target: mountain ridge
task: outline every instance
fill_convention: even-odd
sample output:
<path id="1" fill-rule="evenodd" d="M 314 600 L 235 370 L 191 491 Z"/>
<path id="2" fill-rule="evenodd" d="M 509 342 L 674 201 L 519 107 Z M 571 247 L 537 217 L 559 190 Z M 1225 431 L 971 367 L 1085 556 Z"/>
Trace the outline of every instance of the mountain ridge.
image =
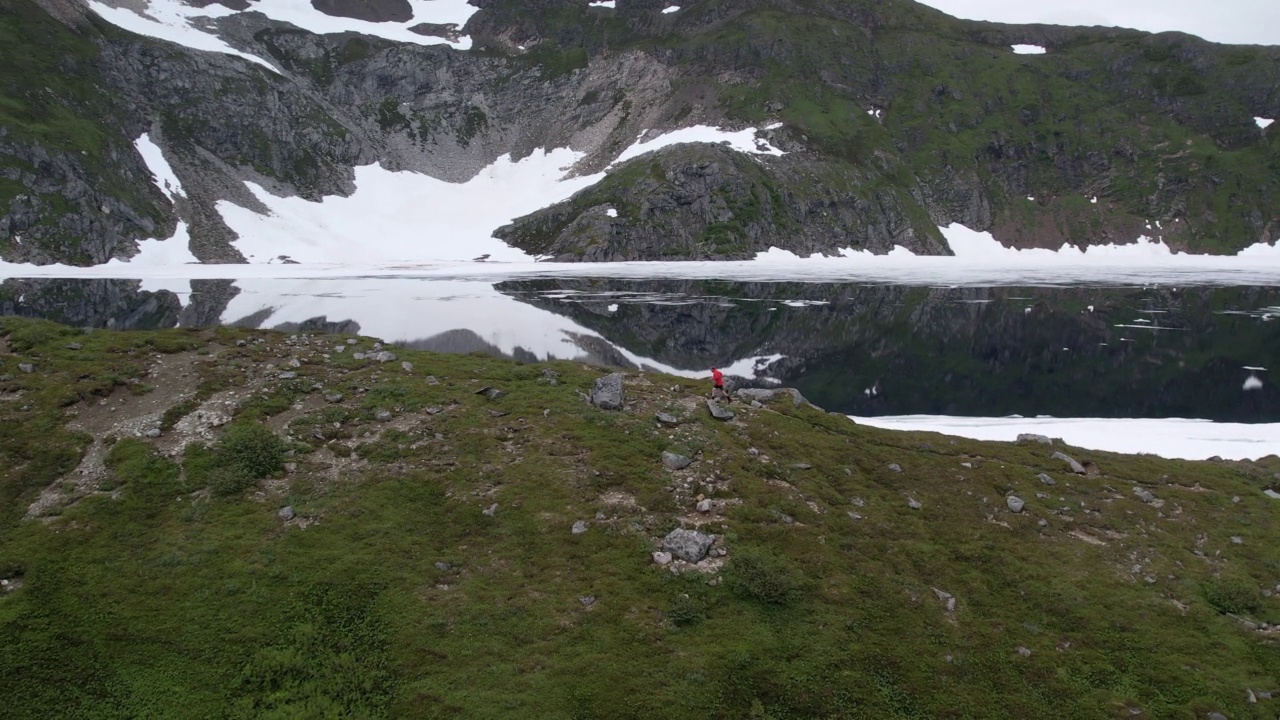
<path id="1" fill-rule="evenodd" d="M 617 177 L 515 221 L 502 234 L 526 250 L 558 246 L 561 259 L 745 258 L 770 245 L 804 254 L 829 254 L 848 247 L 884 252 L 899 244 L 925 254 L 947 254 L 938 226 L 959 223 L 990 232 L 1006 246 L 1059 247 L 1132 242 L 1139 235 L 1155 236 L 1177 251 L 1224 253 L 1280 237 L 1280 150 L 1252 117 L 1280 117 L 1280 47 L 1221 46 L 1181 34 L 963 22 L 911 1 L 877 5 L 820 2 L 723 3 L 705 0 L 664 15 L 660 3 L 633 2 L 616 9 L 590 7 L 584 2 L 481 2 L 462 30 L 472 38 L 471 50 L 405 44 L 353 34 L 315 35 L 249 12 L 213 21 L 233 45 L 271 59 L 278 73 L 246 65 L 243 59 L 175 47 L 113 28 L 75 2 L 4 0 L 7 28 L 41 27 L 90 60 L 87 66 L 107 95 L 126 99 L 137 109 L 111 112 L 111 167 L 64 156 L 40 175 L 25 169 L 33 153 L 61 143 L 73 150 L 86 144 L 84 133 L 46 140 L 28 130 L 47 126 L 26 116 L 4 116 L 7 154 L 0 155 L 0 258 L 10 262 L 68 262 L 85 265 L 134 254 L 134 240 L 169 233 L 179 216 L 190 227 L 191 249 L 202 262 L 244 262 L 234 243 L 237 231 L 225 222 L 219 202 L 230 202 L 260 212 L 266 208 L 244 188 L 249 180 L 279 195 L 313 199 L 354 191 L 352 167 L 375 162 L 460 183 L 506 153 L 517 160 L 540 148 L 572 147 L 584 153 L 578 172 L 599 171 L 645 131 L 713 124 L 731 130 L 783 122 L 770 140 L 788 154 L 762 160 L 749 176 L 709 190 L 705 194 L 779 198 L 778 211 L 751 218 L 751 207 L 698 215 L 660 211 L 670 188 L 619 186 Z M 165 207 L 126 144 L 149 129 L 189 191 L 185 208 Z M 655 210 L 604 230 L 583 214 L 611 180 L 614 194 Z M 46 114 L 75 116 L 75 122 L 95 130 L 100 113 L 67 86 Z M 842 179 L 817 206 L 795 168 L 825 165 Z M 655 172 L 677 182 L 699 148 L 664 153 Z M 4 93 L 22 102 L 34 93 L 11 76 Z M 1035 56 L 1013 55 L 1009 45 L 1040 44 L 1049 51 Z M 67 59 L 51 56 L 32 71 L 41 78 Z M 654 236 L 686 235 L 674 248 L 657 249 Z M 548 235 L 548 226 L 576 225 L 578 236 Z M 844 206 L 834 221 L 812 209 Z"/>

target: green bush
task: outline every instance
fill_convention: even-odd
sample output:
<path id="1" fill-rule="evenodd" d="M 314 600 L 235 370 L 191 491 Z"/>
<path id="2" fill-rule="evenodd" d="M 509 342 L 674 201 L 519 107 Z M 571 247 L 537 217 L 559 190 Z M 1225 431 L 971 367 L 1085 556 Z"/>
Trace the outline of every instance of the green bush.
<path id="1" fill-rule="evenodd" d="M 1220 578 L 1206 582 L 1202 587 L 1207 602 L 1221 613 L 1228 613 L 1237 614 L 1258 612 L 1259 606 L 1259 592 L 1245 582 L 1235 579 Z"/>
<path id="2" fill-rule="evenodd" d="M 736 594 L 744 598 L 771 605 L 787 605 L 799 598 L 801 579 L 796 571 L 784 560 L 765 550 L 746 549 L 737 552 L 725 572 L 726 585 Z"/>
<path id="3" fill-rule="evenodd" d="M 698 600 L 686 594 L 680 594 L 672 603 L 667 613 L 668 616 L 675 625 L 683 627 L 695 625 L 705 620 L 707 616 L 704 604 Z"/>
<path id="4" fill-rule="evenodd" d="M 269 476 L 282 470 L 285 460 L 286 444 L 268 428 L 257 422 L 237 422 L 229 426 L 214 448 L 218 461 L 218 466 L 236 470 L 255 480 Z"/>

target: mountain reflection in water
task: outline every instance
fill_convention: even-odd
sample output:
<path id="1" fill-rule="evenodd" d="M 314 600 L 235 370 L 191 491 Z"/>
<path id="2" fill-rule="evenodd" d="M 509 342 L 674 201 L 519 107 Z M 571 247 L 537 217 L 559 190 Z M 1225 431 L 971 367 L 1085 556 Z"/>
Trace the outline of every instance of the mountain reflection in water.
<path id="1" fill-rule="evenodd" d="M 1244 422 L 1280 421 L 1280 399 L 1268 376 L 1280 350 L 1280 289 L 1263 287 L 1120 288 L 1114 287 L 935 287 L 783 282 L 732 282 L 709 280 L 543 279 L 498 281 L 404 278 L 335 278 L 167 281 L 164 287 L 133 280 L 7 280 L 0 284 L 0 313 L 42 317 L 76 325 L 125 329 L 230 324 L 304 332 L 360 333 L 412 347 L 447 352 L 485 352 L 531 362 L 557 358 L 703 377 L 715 365 L 754 381 L 770 378 L 791 385 L 827 410 L 863 416 L 922 415 L 1195 418 Z"/>

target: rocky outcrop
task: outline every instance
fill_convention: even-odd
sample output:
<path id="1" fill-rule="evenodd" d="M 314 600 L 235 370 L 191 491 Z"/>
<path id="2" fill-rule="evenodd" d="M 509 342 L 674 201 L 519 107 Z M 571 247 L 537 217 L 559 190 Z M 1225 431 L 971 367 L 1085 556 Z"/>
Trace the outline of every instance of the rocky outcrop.
<path id="1" fill-rule="evenodd" d="M 844 247 L 885 253 L 900 245 L 920 254 L 945 254 L 949 252 L 936 226 L 929 223 L 913 199 L 839 164 L 805 152 L 781 157 L 748 155 L 723 146 L 693 144 L 679 145 L 623 163 L 599 183 L 568 200 L 499 228 L 494 235 L 532 254 L 550 256 L 557 261 L 692 260 L 748 259 L 775 246 L 804 256 L 833 253 Z"/>

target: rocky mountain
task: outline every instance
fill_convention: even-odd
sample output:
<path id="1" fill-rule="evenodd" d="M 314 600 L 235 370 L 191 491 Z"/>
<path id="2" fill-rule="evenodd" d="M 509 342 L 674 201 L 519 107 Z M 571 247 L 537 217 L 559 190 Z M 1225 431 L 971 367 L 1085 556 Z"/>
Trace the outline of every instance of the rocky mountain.
<path id="1" fill-rule="evenodd" d="M 849 248 L 886 252 L 898 244 L 923 255 L 950 252 L 937 226 L 960 223 L 1022 248 L 1128 242 L 1146 234 L 1176 249 L 1217 254 L 1280 238 L 1280 146 L 1256 118 L 1280 118 L 1280 48 L 1215 45 L 1180 33 L 1149 34 L 1119 29 L 1004 25 L 958 20 L 908 0 L 833 3 L 816 0 L 697 0 L 678 7 L 648 0 L 621 0 L 612 8 L 577 0 L 473 0 L 462 25 L 416 19 L 410 2 L 317 1 L 315 16 L 372 20 L 371 31 L 316 33 L 282 20 L 277 2 L 230 0 L 194 19 L 171 19 L 195 8 L 175 0 L 83 4 L 81 0 L 0 0 L 0 259 L 10 262 L 95 264 L 136 255 L 140 239 L 173 237 L 202 262 L 244 262 L 242 242 L 255 226 L 227 218 L 235 207 L 266 215 L 274 198 L 315 200 L 357 192 L 356 168 L 373 164 L 462 184 L 504 157 L 519 162 L 541 149 L 572 148 L 574 177 L 609 171 L 576 194 L 520 218 L 494 216 L 487 231 L 531 254 L 562 260 L 745 258 L 772 246 L 807 255 Z M 637 139 L 702 126 L 755 131 L 755 144 L 778 152 L 752 153 L 706 143 L 677 145 L 614 163 Z M 182 191 L 161 190 L 138 146 L 142 135 L 161 150 Z M 124 30 L 103 18 L 198 36 L 197 49 Z M 382 27 L 404 28 L 412 42 L 375 36 Z M 1013 44 L 1043 47 L 1044 55 L 1016 54 Z M 448 233 L 426 221 L 425 233 Z"/>

